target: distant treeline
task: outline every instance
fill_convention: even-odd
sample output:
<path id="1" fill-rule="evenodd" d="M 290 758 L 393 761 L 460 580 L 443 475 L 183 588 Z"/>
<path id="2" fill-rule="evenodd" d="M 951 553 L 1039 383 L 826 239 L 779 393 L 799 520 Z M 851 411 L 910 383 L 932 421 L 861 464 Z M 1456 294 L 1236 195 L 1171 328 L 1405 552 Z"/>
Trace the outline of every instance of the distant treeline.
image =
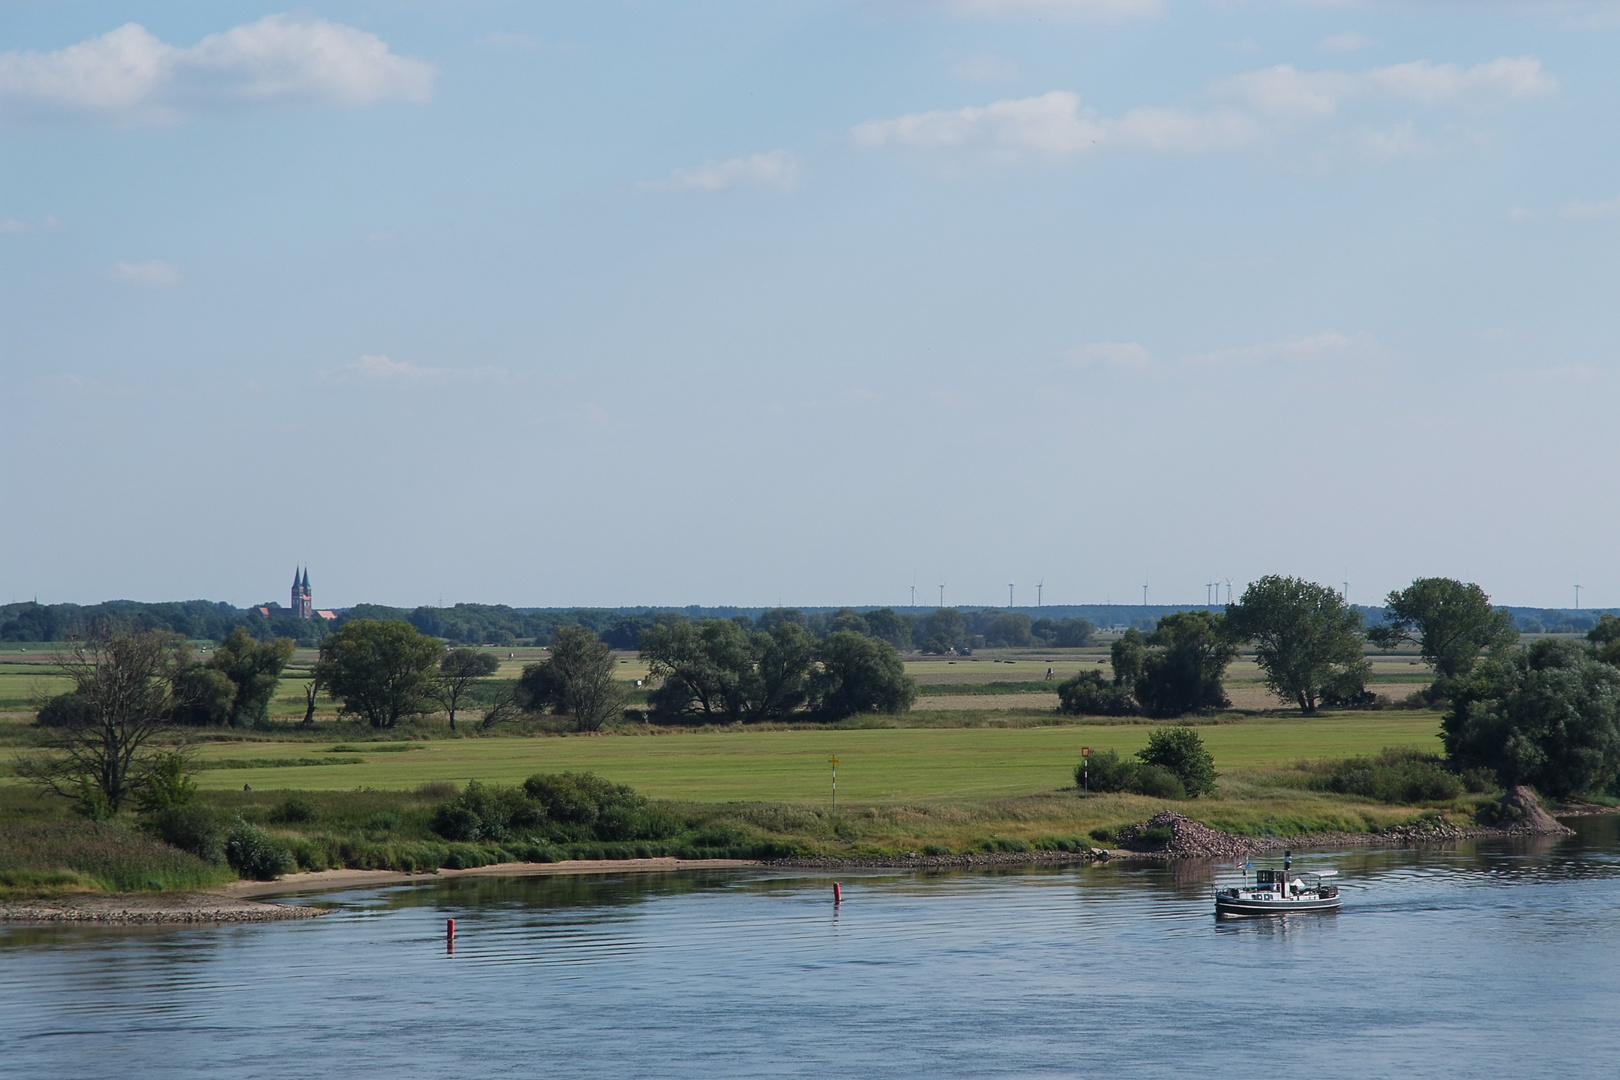
<path id="1" fill-rule="evenodd" d="M 765 630 L 790 617 L 820 638 L 833 629 L 859 629 L 858 620 L 868 625 L 860 632 L 885 639 L 901 650 L 953 651 L 965 648 L 1069 645 L 1083 623 L 1093 628 L 1152 630 L 1166 614 L 1203 609 L 1203 605 L 1054 605 L 1041 607 L 957 609 L 848 607 L 783 609 L 729 607 L 637 608 L 516 608 L 505 605 L 466 604 L 408 609 L 366 604 L 340 610 L 336 620 L 294 618 L 288 610 L 272 604 L 269 617 L 224 603 L 197 600 L 157 603 L 110 601 L 95 605 L 16 603 L 0 606 L 0 642 L 60 642 L 75 629 L 112 621 L 138 629 L 162 629 L 196 640 L 221 641 L 239 626 L 259 641 L 290 637 L 303 647 L 317 646 L 330 632 L 355 619 L 400 620 L 423 632 L 459 644 L 511 645 L 526 641 L 545 642 L 560 626 L 579 625 L 594 631 L 616 649 L 636 650 L 644 628 L 683 619 L 732 619 Z M 1504 607 L 1513 615 L 1516 628 L 1525 633 L 1587 633 L 1605 611 Z M 1386 618 L 1385 609 L 1356 606 L 1368 626 L 1380 625 Z"/>

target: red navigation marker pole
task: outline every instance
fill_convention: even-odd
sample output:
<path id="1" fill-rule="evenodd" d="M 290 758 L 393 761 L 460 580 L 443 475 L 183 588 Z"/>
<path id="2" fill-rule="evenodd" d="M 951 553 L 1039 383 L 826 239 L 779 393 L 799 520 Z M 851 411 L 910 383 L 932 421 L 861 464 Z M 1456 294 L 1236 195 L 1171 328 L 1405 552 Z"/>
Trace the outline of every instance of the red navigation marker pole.
<path id="1" fill-rule="evenodd" d="M 1089 747 L 1082 746 L 1082 785 L 1083 793 L 1089 792 Z"/>
<path id="2" fill-rule="evenodd" d="M 841 883 L 835 882 L 834 885 L 834 900 L 835 906 L 841 905 L 842 894 L 841 893 Z"/>

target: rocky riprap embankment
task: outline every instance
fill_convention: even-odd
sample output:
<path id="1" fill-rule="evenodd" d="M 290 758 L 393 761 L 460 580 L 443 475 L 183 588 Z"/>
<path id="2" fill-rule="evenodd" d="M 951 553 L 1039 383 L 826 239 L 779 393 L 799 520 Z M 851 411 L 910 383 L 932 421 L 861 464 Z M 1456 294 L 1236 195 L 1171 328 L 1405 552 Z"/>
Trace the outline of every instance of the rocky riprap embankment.
<path id="1" fill-rule="evenodd" d="M 109 895 L 93 893 L 33 900 L 0 902 L 0 922 L 122 924 L 177 924 L 261 922 L 308 918 L 324 914 L 324 909 L 236 900 L 208 895 L 174 896 Z"/>
<path id="2" fill-rule="evenodd" d="M 1140 825 L 1129 826 L 1119 830 L 1118 841 L 1121 847 L 1129 851 L 1157 854 L 1181 858 L 1236 858 L 1254 852 L 1260 846 L 1254 841 L 1208 827 L 1174 812 L 1164 811 Z M 1169 831 L 1169 840 L 1150 838 L 1149 834 L 1157 830 Z"/>
<path id="3" fill-rule="evenodd" d="M 1555 820 L 1544 810 L 1533 790 L 1523 785 L 1510 788 L 1499 801 L 1491 817 L 1496 830 L 1515 835 L 1572 835 L 1573 831 Z"/>

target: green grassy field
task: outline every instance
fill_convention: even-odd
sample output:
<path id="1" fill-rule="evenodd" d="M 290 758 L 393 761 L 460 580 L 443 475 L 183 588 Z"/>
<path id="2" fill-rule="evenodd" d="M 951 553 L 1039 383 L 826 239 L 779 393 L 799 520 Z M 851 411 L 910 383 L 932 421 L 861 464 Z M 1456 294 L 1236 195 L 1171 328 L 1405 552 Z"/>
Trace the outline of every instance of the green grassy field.
<path id="1" fill-rule="evenodd" d="M 238 742 L 205 744 L 198 751 L 199 764 L 221 759 L 294 759 L 337 754 L 364 758 L 360 764 L 205 770 L 197 776 L 203 788 L 340 790 L 357 788 L 402 789 L 438 780 L 516 782 L 536 772 L 593 771 L 654 797 L 709 802 L 757 800 L 818 803 L 830 797 L 830 756 L 839 756 L 840 798 L 851 805 L 1012 796 L 1070 787 L 1082 746 L 1131 752 L 1145 745 L 1151 724 L 1018 727 L 710 731 L 592 736 L 467 738 L 378 744 L 390 750 L 368 752 L 369 743 Z M 1303 719 L 1262 716 L 1198 728 L 1222 771 L 1237 771 L 1286 765 L 1303 758 L 1345 757 L 1395 745 L 1438 750 L 1437 719 L 1434 713 L 1374 712 Z"/>

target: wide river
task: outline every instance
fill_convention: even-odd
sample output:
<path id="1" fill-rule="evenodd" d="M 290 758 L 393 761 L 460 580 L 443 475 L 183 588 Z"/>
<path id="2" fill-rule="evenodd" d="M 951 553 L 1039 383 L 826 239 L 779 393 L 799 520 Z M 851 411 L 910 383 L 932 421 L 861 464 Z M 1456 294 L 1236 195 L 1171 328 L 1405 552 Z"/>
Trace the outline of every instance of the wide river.
<path id="1" fill-rule="evenodd" d="M 186 929 L 0 928 L 0 1076 L 25 1078 L 338 1077 L 1024 1077 L 1620 1077 L 1620 818 L 1577 820 L 1578 837 L 1307 855 L 1295 867 L 1339 869 L 1347 903 L 1339 914 L 1216 924 L 1209 888 L 1235 871 L 1215 864 L 1127 865 L 990 873 L 843 875 L 845 902 L 835 911 L 828 876 L 751 872 L 464 881 L 315 897 L 338 910 L 307 922 Z M 442 940 L 447 917 L 459 921 L 453 954 Z"/>

